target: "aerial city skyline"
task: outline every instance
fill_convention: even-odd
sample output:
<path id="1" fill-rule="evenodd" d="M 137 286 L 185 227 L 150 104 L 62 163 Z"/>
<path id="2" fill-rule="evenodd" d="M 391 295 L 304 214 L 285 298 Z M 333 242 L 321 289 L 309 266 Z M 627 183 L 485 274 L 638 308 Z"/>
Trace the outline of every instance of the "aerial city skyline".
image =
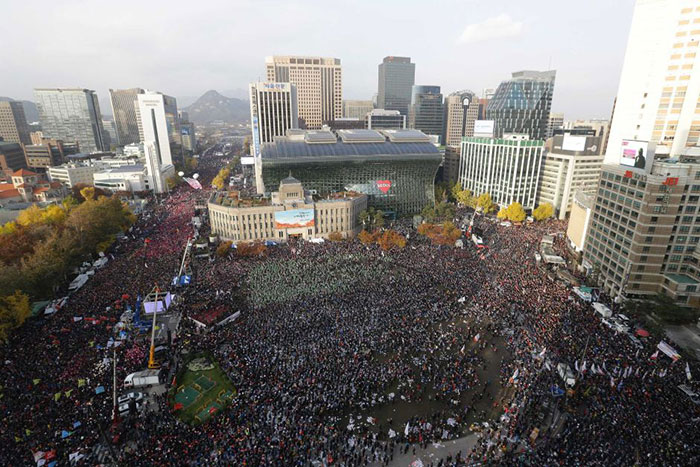
<path id="1" fill-rule="evenodd" d="M 0 403 L 0 465 L 264 465 L 460 467 L 479 465 L 700 465 L 700 60 L 700 0 L 594 0 L 581 4 L 544 0 L 488 2 L 461 0 L 357 2 L 206 0 L 188 6 L 162 2 L 40 2 L 41 15 L 33 3 L 9 5 L 8 38 L 0 81 Z"/>
<path id="2" fill-rule="evenodd" d="M 247 98 L 247 82 L 267 79 L 260 57 L 292 54 L 335 57 L 342 59 L 345 79 L 343 93 L 347 99 L 371 99 L 376 90 L 376 65 L 387 55 L 410 56 L 417 65 L 415 82 L 441 86 L 445 94 L 467 88 L 479 93 L 486 88 L 493 88 L 512 71 L 520 69 L 558 69 L 560 83 L 553 110 L 587 118 L 609 118 L 624 53 L 633 1 L 608 2 L 597 0 L 578 13 L 576 23 L 562 22 L 568 10 L 564 4 L 544 2 L 537 8 L 510 1 L 497 10 L 473 1 L 445 1 L 434 4 L 435 11 L 443 13 L 440 28 L 432 30 L 412 13 L 415 4 L 383 2 L 378 5 L 360 2 L 343 17 L 353 23 L 352 33 L 338 33 L 338 20 L 314 22 L 313 35 L 285 34 L 312 22 L 324 7 L 316 2 L 302 3 L 307 14 L 303 21 L 285 22 L 288 6 L 278 2 L 248 3 L 207 2 L 187 15 L 176 9 L 160 9 L 157 3 L 137 6 L 143 10 L 143 17 L 128 15 L 129 8 L 105 11 L 99 4 L 89 6 L 89 16 L 101 18 L 100 27 L 111 27 L 109 41 L 96 22 L 86 21 L 77 4 L 42 2 L 46 15 L 32 15 L 27 6 L 17 2 L 6 7 L 14 19 L 7 32 L 21 39 L 31 29 L 32 35 L 5 54 L 6 66 L 16 71 L 13 76 L 0 76 L 0 88 L 7 97 L 32 100 L 32 87 L 83 87 L 95 90 L 105 103 L 108 88 L 157 88 L 186 102 L 213 88 L 230 97 Z M 220 28 L 194 27 L 210 17 L 230 17 L 234 35 Z M 257 34 L 245 17 L 266 17 L 267 34 Z M 188 35 L 167 34 L 164 24 L 193 24 Z M 370 17 L 391 17 L 395 20 L 379 28 L 373 27 Z M 51 76 L 27 65 L 28 60 L 52 68 Z M 55 13 L 65 18 L 62 26 L 46 20 Z M 191 66 L 181 68 L 183 54 L 191 56 Z M 157 29 L 146 17 L 161 18 Z M 95 39 L 87 44 L 79 38 L 89 34 Z M 399 47 L 393 39 L 397 34 L 403 36 Z M 63 60 L 74 63 L 74 67 L 62 67 Z M 149 36 L 146 31 L 157 31 L 158 36 Z M 238 38 L 255 37 L 242 43 Z M 219 47 L 227 53 L 218 57 Z M 404 34 L 412 28 L 417 34 Z M 597 33 L 585 34 L 589 28 Z"/>

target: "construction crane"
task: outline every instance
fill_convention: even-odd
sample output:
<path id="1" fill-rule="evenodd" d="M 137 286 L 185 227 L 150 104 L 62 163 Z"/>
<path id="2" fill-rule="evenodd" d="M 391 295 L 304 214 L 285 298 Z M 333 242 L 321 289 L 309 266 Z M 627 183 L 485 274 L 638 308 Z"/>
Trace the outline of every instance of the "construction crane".
<path id="1" fill-rule="evenodd" d="M 146 302 L 150 301 L 149 298 L 153 297 L 153 301 L 155 305 L 153 311 L 153 319 L 151 333 L 151 343 L 150 347 L 149 356 L 148 369 L 156 369 L 160 368 L 160 363 L 155 360 L 155 339 L 156 321 L 158 306 L 158 302 L 160 291 L 157 283 L 149 295 L 148 295 L 144 301 L 144 307 Z"/>

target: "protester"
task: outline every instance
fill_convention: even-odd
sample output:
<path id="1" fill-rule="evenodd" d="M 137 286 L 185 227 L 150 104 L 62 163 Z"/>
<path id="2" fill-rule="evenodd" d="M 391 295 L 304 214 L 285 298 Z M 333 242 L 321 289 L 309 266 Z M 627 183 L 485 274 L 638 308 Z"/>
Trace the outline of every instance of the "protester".
<path id="1" fill-rule="evenodd" d="M 536 263 L 534 254 L 543 235 L 564 228 L 559 222 L 508 228 L 479 219 L 487 249 L 439 247 L 416 235 L 405 221 L 394 226 L 412 237 L 405 248 L 388 252 L 356 242 L 296 243 L 268 248 L 263 257 L 245 258 L 236 256 L 192 261 L 193 283 L 181 291 L 176 311 L 183 314 L 173 353 L 209 351 L 233 381 L 237 393 L 231 405 L 197 428 L 175 418 L 164 397 L 155 398 L 159 409 L 125 421 L 114 449 L 119 465 L 388 464 L 397 456 L 419 452 L 433 442 L 469 436 L 471 422 L 488 422 L 472 452 L 453 452 L 441 465 L 463 465 L 479 462 L 606 465 L 643 464 L 698 464 L 700 448 L 696 438 L 698 409 L 676 386 L 687 381 L 683 365 L 661 357 L 650 360 L 656 342 L 648 342 L 641 352 L 627 339 L 603 326 L 588 304 L 575 300 L 566 285 L 547 279 L 546 269 Z M 111 338 L 123 307 L 157 284 L 165 289 L 179 269 L 183 247 L 194 231 L 190 223 L 196 203 L 205 202 L 209 193 L 180 186 L 163 199 L 153 199 L 125 241 L 109 252 L 114 259 L 68 300 L 67 306 L 51 318 L 27 323 L 1 350 L 4 374 L 0 404 L 3 414 L 1 464 L 29 464 L 37 450 L 64 464 L 75 452 L 84 456 L 76 463 L 93 464 L 111 415 Z M 117 380 L 144 367 L 145 347 L 131 334 L 117 348 Z M 189 318 L 201 310 L 222 306 L 241 312 L 239 320 L 202 331 Z M 541 405 L 550 400 L 562 415 L 561 428 L 542 431 L 534 444 L 529 439 L 534 427 L 545 427 L 536 417 Z M 555 398 L 565 387 L 554 368 L 562 361 L 577 369 L 575 393 Z M 222 161 L 201 159 L 202 184 L 212 179 Z M 488 368 L 494 360 L 501 368 L 490 377 Z M 554 246 L 564 254 L 560 238 Z M 403 415 L 406 406 L 416 414 Z"/>

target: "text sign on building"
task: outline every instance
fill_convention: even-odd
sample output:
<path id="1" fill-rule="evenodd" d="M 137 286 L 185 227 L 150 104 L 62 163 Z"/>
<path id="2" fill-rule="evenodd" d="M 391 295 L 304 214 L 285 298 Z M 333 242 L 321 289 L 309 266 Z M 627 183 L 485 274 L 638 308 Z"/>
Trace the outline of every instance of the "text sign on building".
<path id="1" fill-rule="evenodd" d="M 678 184 L 679 178 L 677 177 L 667 177 L 667 178 L 663 184 L 669 186 L 677 186 Z"/>
<path id="2" fill-rule="evenodd" d="M 260 155 L 260 145 L 259 126 L 258 117 L 254 116 L 252 119 L 253 146 L 254 153 L 253 156 L 258 158 Z"/>
<path id="3" fill-rule="evenodd" d="M 377 187 L 382 193 L 387 194 L 390 189 L 392 184 L 391 180 L 379 180 L 375 183 L 377 183 Z"/>
<path id="4" fill-rule="evenodd" d="M 494 120 L 475 120 L 474 125 L 474 137 L 493 137 L 494 131 L 494 124 L 495 124 Z"/>
<path id="5" fill-rule="evenodd" d="M 286 88 L 286 83 L 264 83 L 263 86 L 266 89 L 281 90 L 285 90 Z"/>
<path id="6" fill-rule="evenodd" d="M 314 213 L 314 209 L 294 209 L 296 210 L 280 211 L 274 212 L 275 228 L 277 229 L 296 228 L 313 227 L 315 224 Z"/>

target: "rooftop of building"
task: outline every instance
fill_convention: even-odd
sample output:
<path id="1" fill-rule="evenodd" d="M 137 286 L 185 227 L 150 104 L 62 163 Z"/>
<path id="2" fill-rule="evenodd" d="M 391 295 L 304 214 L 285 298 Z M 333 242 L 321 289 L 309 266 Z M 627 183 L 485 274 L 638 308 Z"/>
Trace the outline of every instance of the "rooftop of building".
<path id="1" fill-rule="evenodd" d="M 262 148 L 262 159 L 278 159 L 328 157 L 399 156 L 415 156 L 440 157 L 440 152 L 432 143 L 428 136 L 417 130 L 378 130 L 352 129 L 350 130 L 339 130 L 335 133 L 325 130 L 303 131 L 298 130 L 288 131 L 286 137 L 277 137 L 273 143 L 265 143 Z"/>
<path id="2" fill-rule="evenodd" d="M 111 168 L 103 170 L 102 172 L 113 173 L 121 173 L 142 172 L 144 169 L 144 165 L 140 164 L 135 164 L 131 165 L 126 165 L 119 167 Z"/>
<path id="3" fill-rule="evenodd" d="M 23 168 L 16 171 L 11 175 L 14 177 L 21 177 L 34 176 L 38 175 L 38 174 L 29 170 Z"/>
<path id="4" fill-rule="evenodd" d="M 699 282 L 698 281 L 689 276 L 688 276 L 684 274 L 674 274 L 667 273 L 665 276 L 677 283 L 682 284 L 696 284 Z"/>
<path id="5" fill-rule="evenodd" d="M 541 140 L 532 140 L 512 139 L 498 138 L 476 137 L 463 137 L 463 142 L 470 142 L 484 144 L 500 145 L 521 146 L 525 147 L 540 146 L 544 146 L 545 141 Z"/>

